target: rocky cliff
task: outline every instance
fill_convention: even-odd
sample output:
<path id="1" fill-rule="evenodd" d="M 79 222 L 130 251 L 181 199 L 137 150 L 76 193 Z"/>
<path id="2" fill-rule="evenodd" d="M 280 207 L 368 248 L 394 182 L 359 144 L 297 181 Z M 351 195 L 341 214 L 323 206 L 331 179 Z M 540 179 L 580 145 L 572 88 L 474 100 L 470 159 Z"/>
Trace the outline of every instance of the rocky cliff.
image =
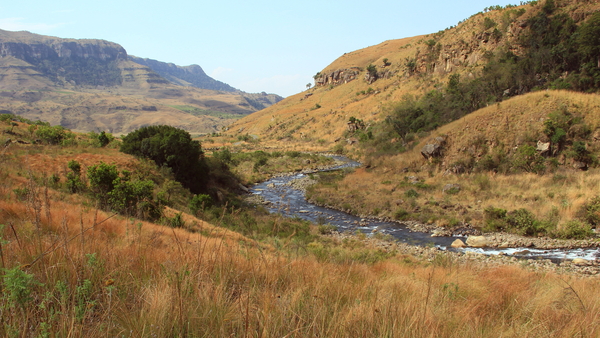
<path id="1" fill-rule="evenodd" d="M 0 30 L 0 57 L 13 57 L 26 62 L 34 66 L 38 72 L 48 77 L 57 85 L 100 85 L 111 86 L 120 84 L 122 80 L 117 66 L 119 61 L 127 59 L 127 52 L 123 47 L 115 43 L 102 40 L 82 39 L 84 40 L 64 39 L 34 34 L 27 32 L 12 32 Z"/>

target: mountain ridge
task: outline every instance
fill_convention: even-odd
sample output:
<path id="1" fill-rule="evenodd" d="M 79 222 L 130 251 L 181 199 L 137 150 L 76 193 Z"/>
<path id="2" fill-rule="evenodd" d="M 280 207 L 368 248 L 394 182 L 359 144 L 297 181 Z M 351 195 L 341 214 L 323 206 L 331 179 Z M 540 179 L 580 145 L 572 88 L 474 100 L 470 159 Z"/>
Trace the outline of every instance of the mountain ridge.
<path id="1" fill-rule="evenodd" d="M 236 119 L 269 106 L 282 99 L 278 95 L 262 93 L 245 93 L 209 77 L 197 65 L 182 67 L 171 64 L 145 61 L 143 65 L 130 60 L 125 48 L 114 42 L 96 39 L 69 39 L 40 35 L 24 31 L 16 32 L 0 30 L 0 91 L 0 104 L 7 110 L 32 120 L 41 119 L 83 132 L 106 130 L 117 134 L 126 133 L 140 126 L 152 124 L 173 124 L 195 134 L 219 132 L 226 125 Z M 160 71 L 165 66 L 176 74 Z M 131 124 L 123 121 L 138 121 Z M 122 100 L 129 96 L 131 100 Z"/>

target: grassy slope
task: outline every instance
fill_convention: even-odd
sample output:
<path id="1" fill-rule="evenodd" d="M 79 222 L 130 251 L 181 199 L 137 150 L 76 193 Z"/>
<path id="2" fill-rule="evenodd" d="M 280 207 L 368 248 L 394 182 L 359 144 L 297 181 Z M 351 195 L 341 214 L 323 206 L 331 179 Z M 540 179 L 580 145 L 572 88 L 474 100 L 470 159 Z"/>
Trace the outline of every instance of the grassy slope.
<path id="1" fill-rule="evenodd" d="M 401 101 L 406 94 L 419 96 L 433 89 L 442 87 L 447 81 L 450 74 L 460 74 L 463 79 L 477 77 L 486 61 L 485 52 L 510 51 L 518 55 L 522 53 L 517 43 L 521 33 L 526 32 L 520 24 L 540 12 L 543 3 L 534 6 L 529 5 L 477 14 L 453 27 L 434 34 L 387 41 L 380 44 L 344 54 L 319 73 L 328 74 L 334 71 L 357 67 L 361 70 L 356 79 L 345 84 L 318 86 L 288 98 L 275 105 L 237 121 L 229 129 L 229 134 L 234 136 L 246 133 L 256 135 L 271 146 L 286 147 L 319 147 L 324 150 L 333 148 L 346 131 L 348 119 L 352 116 L 363 120 L 367 123 L 384 120 L 389 105 Z M 600 4 L 570 0 L 557 2 L 558 11 L 580 19 L 600 10 Z M 368 64 L 374 65 L 380 75 L 386 75 L 371 83 L 367 83 L 364 78 Z M 496 27 L 502 32 L 502 37 L 497 41 L 489 37 Z M 435 41 L 441 49 L 437 53 L 428 47 L 427 41 Z M 411 73 L 407 65 L 408 59 L 415 59 L 415 71 Z M 493 20 L 497 25 L 485 30 L 485 19 Z M 517 17 L 516 11 L 521 9 L 526 11 Z M 388 60 L 388 65 L 384 67 L 383 59 Z M 359 94 L 368 91 L 372 89 L 371 94 Z"/>
<path id="2" fill-rule="evenodd" d="M 460 174 L 447 174 L 446 170 L 451 168 L 454 163 L 469 157 L 478 162 L 486 153 L 494 153 L 501 149 L 508 155 L 513 154 L 518 146 L 542 139 L 543 121 L 554 111 L 566 106 L 570 111 L 579 113 L 594 132 L 600 125 L 600 97 L 595 94 L 585 94 L 562 91 L 550 91 L 524 95 L 478 111 L 440 128 L 409 151 L 395 156 L 375 158 L 370 161 L 370 170 L 360 169 L 346 177 L 336 185 L 319 187 L 314 191 L 313 199 L 332 206 L 348 208 L 359 214 L 375 214 L 386 217 L 393 217 L 400 209 L 412 212 L 420 207 L 421 211 L 413 216 L 423 221 L 437 220 L 444 226 L 450 217 L 478 226 L 483 226 L 483 209 L 491 205 L 510 210 L 526 207 L 540 217 L 544 217 L 554 208 L 558 208 L 563 222 L 572 219 L 583 203 L 596 196 L 600 190 L 600 173 L 597 167 L 584 172 L 571 169 L 567 159 L 564 167 L 542 176 L 528 173 L 507 175 L 488 173 Z M 446 153 L 438 165 L 430 164 L 420 153 L 422 147 L 440 134 L 447 137 Z M 444 185 L 456 183 L 462 186 L 461 194 L 449 195 L 442 192 Z M 406 181 L 407 176 L 415 176 L 429 187 L 420 190 Z M 593 137 L 587 147 L 595 153 L 600 149 L 597 137 Z M 407 198 L 405 192 L 415 188 L 420 195 L 416 198 Z M 439 206 L 430 205 L 431 200 L 441 202 Z M 451 209 L 443 208 L 451 204 Z"/>
<path id="3" fill-rule="evenodd" d="M 0 223 L 2 278 L 0 304 L 0 336 L 66 335 L 93 337 L 118 336 L 284 336 L 295 337 L 318 336 L 337 337 L 360 336 L 466 337 L 529 336 L 565 337 L 598 335 L 597 319 L 600 314 L 600 303 L 595 295 L 599 283 L 597 279 L 584 279 L 530 271 L 517 267 L 483 267 L 474 263 L 461 263 L 439 252 L 431 263 L 418 257 L 399 253 L 375 264 L 362 263 L 360 258 L 378 251 L 366 248 L 355 240 L 346 240 L 343 244 L 324 239 L 306 245 L 294 238 L 268 238 L 258 241 L 184 214 L 188 230 L 172 228 L 107 213 L 91 206 L 84 196 L 70 195 L 42 184 L 39 178 L 56 173 L 63 174 L 66 159 L 78 159 L 85 167 L 102 160 L 136 171 L 142 170 L 137 160 L 112 149 L 77 147 L 56 147 L 12 144 L 0 152 Z M 25 200 L 19 200 L 14 188 L 32 191 Z M 17 125 L 12 132 L 26 134 L 26 125 Z M 284 221 L 275 217 L 275 225 Z M 177 211 L 167 210 L 169 217 Z"/>

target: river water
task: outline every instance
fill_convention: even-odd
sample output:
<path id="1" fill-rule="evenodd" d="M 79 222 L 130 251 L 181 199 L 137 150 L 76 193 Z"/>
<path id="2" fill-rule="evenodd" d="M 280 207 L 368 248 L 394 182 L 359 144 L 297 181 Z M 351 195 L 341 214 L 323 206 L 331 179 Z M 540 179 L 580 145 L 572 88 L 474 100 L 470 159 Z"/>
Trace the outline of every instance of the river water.
<path id="1" fill-rule="evenodd" d="M 270 202 L 266 207 L 271 213 L 278 213 L 291 218 L 296 217 L 316 223 L 324 223 L 336 226 L 339 231 L 349 231 L 354 232 L 358 230 L 370 235 L 374 231 L 393 236 L 396 240 L 409 244 L 423 246 L 434 246 L 442 250 L 463 251 L 471 251 L 486 254 L 505 254 L 527 259 L 547 259 L 556 260 L 580 258 L 594 261 L 598 252 L 597 248 L 575 249 L 546 249 L 524 248 L 470 248 L 456 249 L 450 247 L 451 243 L 458 238 L 465 241 L 465 237 L 432 237 L 429 233 L 413 232 L 401 223 L 384 221 L 372 218 L 361 218 L 344 212 L 315 205 L 306 201 L 304 192 L 290 185 L 291 181 L 305 177 L 309 173 L 298 173 L 294 175 L 277 177 L 253 186 L 250 190 L 253 194 L 260 195 L 264 200 Z M 342 157 L 335 158 L 346 163 L 327 170 L 337 170 L 350 167 L 357 167 L 361 164 Z"/>

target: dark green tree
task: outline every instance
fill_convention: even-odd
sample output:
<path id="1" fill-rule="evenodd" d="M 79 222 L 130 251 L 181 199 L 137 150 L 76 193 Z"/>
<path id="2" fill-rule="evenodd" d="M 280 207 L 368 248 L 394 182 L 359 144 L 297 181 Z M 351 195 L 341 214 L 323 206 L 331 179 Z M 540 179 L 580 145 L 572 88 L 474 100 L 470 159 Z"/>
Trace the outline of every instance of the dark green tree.
<path id="1" fill-rule="evenodd" d="M 105 147 L 110 141 L 109 137 L 108 137 L 104 131 L 102 131 L 98 136 L 98 140 L 99 142 L 101 147 Z"/>
<path id="2" fill-rule="evenodd" d="M 191 139 L 190 133 L 174 127 L 164 125 L 143 127 L 123 137 L 123 142 L 120 150 L 125 153 L 140 157 L 151 159 L 159 166 L 164 166 L 170 168 L 175 177 L 175 179 L 194 193 L 199 193 L 203 191 L 206 184 L 208 173 L 208 168 L 204 160 L 203 153 L 199 142 Z"/>
<path id="3" fill-rule="evenodd" d="M 109 165 L 103 162 L 99 164 L 89 167 L 87 174 L 90 186 L 90 188 L 103 207 L 108 204 L 108 193 L 112 191 L 115 186 L 115 182 L 119 176 L 118 170 L 115 165 Z"/>

